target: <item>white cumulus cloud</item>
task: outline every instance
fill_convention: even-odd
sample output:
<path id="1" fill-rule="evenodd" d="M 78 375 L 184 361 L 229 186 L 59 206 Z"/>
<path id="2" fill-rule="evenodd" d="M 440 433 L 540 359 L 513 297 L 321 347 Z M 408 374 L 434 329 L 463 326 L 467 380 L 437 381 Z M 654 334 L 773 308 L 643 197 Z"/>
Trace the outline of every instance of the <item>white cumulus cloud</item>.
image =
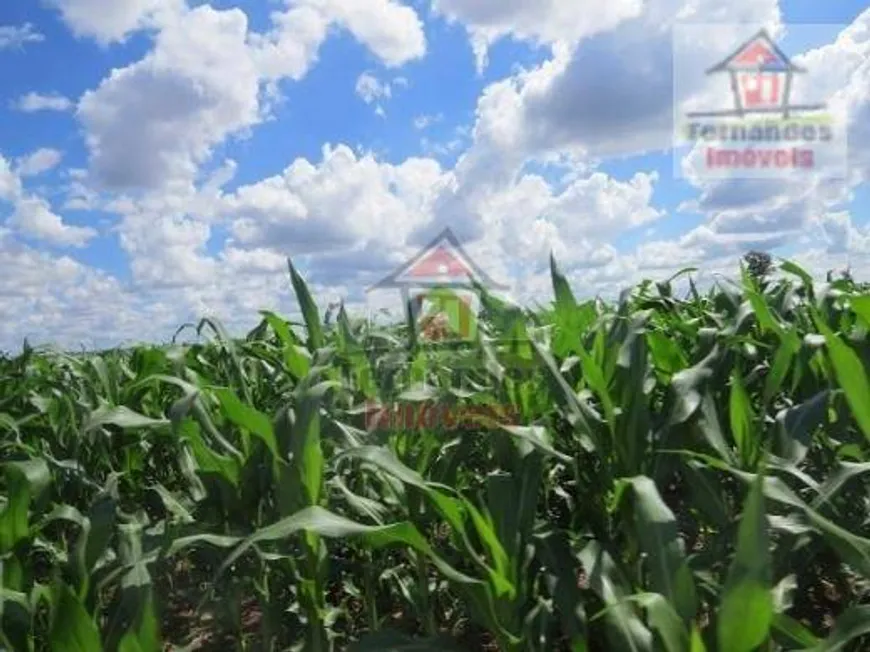
<path id="1" fill-rule="evenodd" d="M 23 158 L 18 162 L 17 169 L 18 174 L 24 177 L 32 176 L 40 174 L 50 170 L 57 166 L 61 161 L 63 156 L 61 152 L 52 148 L 41 148 L 29 154 Z"/>
<path id="2" fill-rule="evenodd" d="M 153 27 L 163 12 L 178 11 L 183 5 L 183 0 L 113 0 L 109 2 L 102 0 L 46 0 L 49 4 L 59 9 L 64 20 L 76 35 L 94 38 L 99 42 L 106 44 L 122 40 L 133 32 L 146 27 Z"/>
<path id="3" fill-rule="evenodd" d="M 264 118 L 270 84 L 283 78 L 300 79 L 312 65 L 331 25 L 344 27 L 388 65 L 398 65 L 425 53 L 425 39 L 419 19 L 413 9 L 389 0 L 370 0 L 351 4 L 329 0 L 293 0 L 284 11 L 272 12 L 272 30 L 262 34 L 250 31 L 246 14 L 240 9 L 217 10 L 208 5 L 161 11 L 155 21 L 157 30 L 154 47 L 142 60 L 115 70 L 95 89 L 84 94 L 78 106 L 78 116 L 84 126 L 95 178 L 109 188 L 157 188 L 172 182 L 187 182 L 194 177 L 199 165 L 209 158 L 215 146 L 259 123 Z"/>
<path id="4" fill-rule="evenodd" d="M 66 224 L 61 217 L 52 212 L 50 205 L 44 199 L 33 197 L 26 197 L 17 202 L 9 223 L 27 236 L 38 239 L 53 245 L 75 247 L 83 247 L 98 233 L 90 227 L 83 227 Z"/>
<path id="5" fill-rule="evenodd" d="M 638 16 L 643 9 L 644 3 L 640 0 L 617 0 L 595 3 L 567 2 L 563 0 L 541 0 L 534 2 L 519 0 L 432 0 L 435 10 L 451 19 L 465 24 L 470 34 L 479 70 L 486 65 L 488 49 L 492 43 L 507 35 L 518 39 L 550 44 L 558 42 L 574 43 L 583 39 L 612 29 L 625 20 Z"/>
<path id="6" fill-rule="evenodd" d="M 21 49 L 25 45 L 29 43 L 37 43 L 45 40 L 45 36 L 38 32 L 31 23 L 26 23 L 22 25 L 0 25 L 0 51 L 6 50 Z"/>
<path id="7" fill-rule="evenodd" d="M 22 112 L 31 113 L 42 111 L 51 111 L 62 112 L 70 110 L 76 105 L 68 98 L 62 95 L 56 93 L 42 94 L 35 92 L 30 92 L 20 97 L 12 103 L 12 108 Z"/>

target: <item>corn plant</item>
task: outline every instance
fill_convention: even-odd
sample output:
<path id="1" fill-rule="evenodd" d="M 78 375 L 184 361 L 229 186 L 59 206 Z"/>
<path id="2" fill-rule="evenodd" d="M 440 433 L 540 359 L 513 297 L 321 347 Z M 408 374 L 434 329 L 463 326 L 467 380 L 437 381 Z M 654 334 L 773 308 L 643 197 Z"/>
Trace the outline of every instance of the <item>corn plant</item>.
<path id="1" fill-rule="evenodd" d="M 788 260 L 761 278 L 750 269 L 702 290 L 688 268 L 670 279 L 643 282 L 612 301 L 579 299 L 552 257 L 553 302 L 533 309 L 512 305 L 480 288 L 482 309 L 475 340 L 459 346 L 417 339 L 412 323 L 377 327 L 338 307 L 322 316 L 299 270 L 288 267 L 301 318 L 293 321 L 267 310 L 245 337 L 232 336 L 215 319 L 184 326 L 168 344 L 74 354 L 27 345 L 17 356 L 0 358 L 0 649 L 153 652 L 164 649 L 311 650 L 500 650 L 508 652 L 627 650 L 645 652 L 860 651 L 870 643 L 870 295 L 850 278 L 820 283 Z M 371 414 L 406 409 L 412 414 L 473 415 L 471 419 L 417 418 L 378 428 Z"/>

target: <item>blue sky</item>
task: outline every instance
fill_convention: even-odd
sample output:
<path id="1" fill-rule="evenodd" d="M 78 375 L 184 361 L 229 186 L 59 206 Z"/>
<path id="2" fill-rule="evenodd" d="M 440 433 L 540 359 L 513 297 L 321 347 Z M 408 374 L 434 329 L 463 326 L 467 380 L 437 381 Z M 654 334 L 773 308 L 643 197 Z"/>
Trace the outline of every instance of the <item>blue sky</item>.
<path id="1" fill-rule="evenodd" d="M 692 263 L 712 273 L 732 269 L 743 251 L 754 246 L 794 257 L 818 274 L 847 262 L 860 271 L 870 250 L 868 167 L 870 107 L 870 12 L 861 1 L 737 0 L 724 10 L 715 2 L 615 0 L 604 8 L 579 10 L 572 0 L 503 3 L 466 0 L 366 0 L 349 7 L 338 0 L 243 1 L 117 0 L 109 10 L 94 0 L 45 0 L 0 5 L 0 280 L 0 349 L 16 347 L 23 338 L 69 345 L 166 338 L 178 323 L 212 311 L 236 329 L 253 325 L 259 308 L 292 312 L 283 259 L 298 259 L 324 302 L 339 298 L 360 305 L 365 284 L 413 252 L 426 236 L 448 225 L 461 235 L 481 264 L 510 282 L 521 301 L 547 292 L 546 255 L 555 251 L 581 293 L 614 293 L 624 285 Z M 661 118 L 674 104 L 669 32 L 686 4 L 696 6 L 695 22 L 721 22 L 722 44 L 696 54 L 703 63 L 743 33 L 732 25 L 816 24 L 781 44 L 791 56 L 806 57 L 815 74 L 836 79 L 826 91 L 844 116 L 849 142 L 849 183 L 822 193 L 818 179 L 722 180 L 675 178 L 670 133 Z"/>

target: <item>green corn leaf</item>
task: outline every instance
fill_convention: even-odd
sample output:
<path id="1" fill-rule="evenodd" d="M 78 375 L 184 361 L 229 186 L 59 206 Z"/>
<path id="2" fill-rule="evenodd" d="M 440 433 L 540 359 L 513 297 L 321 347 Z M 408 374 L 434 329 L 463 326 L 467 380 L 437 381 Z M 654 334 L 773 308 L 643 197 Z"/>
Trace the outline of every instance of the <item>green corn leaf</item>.
<path id="1" fill-rule="evenodd" d="M 630 603 L 625 581 L 618 570 L 612 557 L 602 548 L 598 542 L 593 540 L 580 551 L 579 558 L 587 574 L 590 587 L 607 606 L 603 612 L 597 615 L 592 619 L 603 618 L 606 624 L 606 634 L 610 645 L 609 649 L 637 652 L 653 651 L 653 636 Z"/>
<path id="2" fill-rule="evenodd" d="M 536 546 L 548 572 L 546 579 L 550 593 L 553 597 L 563 630 L 570 638 L 573 652 L 588 652 L 587 642 L 588 634 L 587 617 L 581 593 L 574 579 L 577 575 L 578 563 L 572 552 L 567 534 L 559 531 L 552 531 L 536 535 Z"/>
<path id="3" fill-rule="evenodd" d="M 788 641 L 788 645 L 799 645 L 802 649 L 818 645 L 820 641 L 805 625 L 783 613 L 777 613 L 774 618 L 772 627 L 778 640 Z"/>
<path id="4" fill-rule="evenodd" d="M 117 520 L 117 502 L 111 494 L 105 493 L 97 497 L 90 507 L 87 517 L 87 528 L 82 531 L 80 541 L 81 559 L 85 576 L 89 575 L 108 548 L 115 531 L 115 527 Z"/>
<path id="5" fill-rule="evenodd" d="M 217 576 L 222 575 L 247 551 L 257 544 L 268 541 L 283 540 L 297 533 L 314 533 L 321 537 L 338 539 L 359 538 L 367 545 L 377 549 L 395 546 L 407 546 L 428 558 L 444 577 L 467 591 L 476 608 L 487 614 L 495 625 L 498 621 L 494 608 L 492 596 L 486 584 L 455 569 L 434 552 L 429 543 L 410 521 L 380 526 L 368 526 L 350 520 L 316 506 L 305 509 L 272 525 L 260 529 L 239 543 L 218 569 Z M 504 635 L 516 641 L 517 639 L 505 631 Z"/>
<path id="6" fill-rule="evenodd" d="M 216 335 L 219 346 L 219 350 L 228 357 L 232 371 L 236 378 L 237 388 L 242 392 L 244 400 L 252 403 L 251 386 L 247 374 L 242 364 L 240 355 L 233 339 L 226 330 L 219 320 L 208 317 L 202 319 L 197 327 L 197 333 L 200 335 L 207 325 Z"/>
<path id="7" fill-rule="evenodd" d="M 838 652 L 845 649 L 850 642 L 859 637 L 870 633 L 870 605 L 853 606 L 838 617 L 834 627 L 829 636 L 818 645 L 807 652 Z"/>
<path id="8" fill-rule="evenodd" d="M 258 437 L 270 452 L 274 459 L 281 459 L 271 421 L 267 416 L 255 408 L 242 402 L 230 388 L 217 388 L 212 391 L 218 399 L 225 415 L 232 423 Z"/>
<path id="9" fill-rule="evenodd" d="M 850 297 L 850 303 L 853 310 L 863 321 L 866 326 L 870 327 L 870 295 L 862 295 L 858 296 Z"/>
<path id="10" fill-rule="evenodd" d="M 727 442 L 720 423 L 717 405 L 709 388 L 703 394 L 697 416 L 696 426 L 699 433 L 714 451 L 719 455 L 720 459 L 730 464 L 738 464 L 731 446 Z"/>
<path id="11" fill-rule="evenodd" d="M 763 487 L 764 497 L 781 505 L 797 509 L 806 521 L 843 560 L 864 576 L 870 577 L 870 540 L 856 535 L 841 527 L 812 508 L 778 477 L 763 477 Z M 702 460 L 711 466 L 731 474 L 746 484 L 752 486 L 761 480 L 762 476 L 737 470 L 722 461 L 703 454 L 687 451 L 675 451 L 676 453 Z"/>
<path id="12" fill-rule="evenodd" d="M 747 578 L 729 588 L 723 598 L 718 615 L 719 621 L 717 631 L 720 649 L 750 652 L 759 647 L 768 637 L 773 621 L 773 607 L 769 589 L 757 581 Z"/>
<path id="13" fill-rule="evenodd" d="M 757 290 L 755 281 L 749 276 L 747 269 L 743 273 L 746 296 L 751 305 L 760 326 L 762 333 L 774 332 L 783 337 L 785 330 L 779 321 L 774 315 L 768 303 L 766 296 L 761 292 Z"/>
<path id="14" fill-rule="evenodd" d="M 692 629 L 689 652 L 706 652 L 706 647 L 700 631 L 695 624 Z"/>
<path id="15" fill-rule="evenodd" d="M 555 458 L 563 462 L 569 463 L 573 461 L 573 458 L 560 452 L 553 448 L 551 438 L 545 428 L 541 426 L 502 426 L 501 430 L 507 433 L 513 438 L 517 445 L 522 456 L 524 456 L 533 450 L 540 452 L 546 456 Z"/>
<path id="16" fill-rule="evenodd" d="M 160 652 L 163 648 L 160 637 L 158 622 L 155 612 L 153 599 L 149 594 L 145 600 L 138 618 L 138 622 L 134 623 L 134 627 L 125 633 L 118 646 L 118 652 Z"/>
<path id="17" fill-rule="evenodd" d="M 30 502 L 41 494 L 50 483 L 51 478 L 48 466 L 44 461 L 35 459 L 26 461 L 8 462 L 1 466 L 6 479 L 8 500 L 0 516 L 0 556 L 8 552 L 30 535 Z"/>
<path id="18" fill-rule="evenodd" d="M 685 652 L 690 644 L 689 635 L 684 621 L 665 597 L 656 593 L 643 593 L 634 595 L 629 598 L 641 605 L 647 613 L 648 621 L 652 631 L 656 633 L 666 652 Z"/>
<path id="19" fill-rule="evenodd" d="M 794 463 L 802 462 L 809 449 L 813 432 L 827 422 L 827 411 L 830 395 L 829 390 L 823 390 L 806 402 L 792 408 L 780 412 L 777 416 L 777 424 L 781 451 L 779 455 Z"/>
<path id="20" fill-rule="evenodd" d="M 780 268 L 784 271 L 800 278 L 808 289 L 812 290 L 813 286 L 813 281 L 812 276 L 801 267 L 795 263 L 790 261 L 784 261 L 780 264 Z"/>
<path id="21" fill-rule="evenodd" d="M 865 369 L 860 359 L 855 352 L 836 335 L 816 316 L 816 325 L 825 338 L 828 347 L 828 351 L 839 385 L 843 388 L 849 405 L 859 426 L 868 440 L 870 440 L 870 383 Z"/>
<path id="22" fill-rule="evenodd" d="M 664 332 L 655 330 L 651 330 L 646 333 L 647 342 L 656 368 L 670 376 L 687 367 L 688 363 L 684 353 L 676 342 Z"/>
<path id="23" fill-rule="evenodd" d="M 55 602 L 54 615 L 49 636 L 49 645 L 52 652 L 101 652 L 103 648 L 97 627 L 74 592 L 66 584 L 62 584 L 58 587 Z"/>
<path id="24" fill-rule="evenodd" d="M 608 387 L 604 374 L 602 370 L 593 357 L 580 348 L 577 352 L 580 358 L 583 372 L 583 377 L 590 387 L 596 394 L 601 402 L 605 415 L 606 420 L 612 432 L 616 429 L 616 409 Z"/>
<path id="25" fill-rule="evenodd" d="M 263 312 L 265 320 L 277 335 L 282 344 L 284 361 L 288 370 L 297 380 L 301 380 L 309 373 L 311 365 L 311 354 L 297 345 L 296 339 L 287 323 L 272 312 Z"/>
<path id="26" fill-rule="evenodd" d="M 554 256 L 551 253 L 550 260 L 550 269 L 557 310 L 562 311 L 569 311 L 574 310 L 577 306 L 576 300 L 572 292 L 569 284 L 566 278 L 559 269 Z"/>
<path id="27" fill-rule="evenodd" d="M 532 340 L 531 344 L 534 352 L 543 369 L 548 384 L 554 398 L 566 411 L 567 417 L 574 428 L 582 446 L 589 452 L 596 450 L 604 450 L 587 418 L 586 409 L 564 377 L 550 352 L 541 344 Z"/>
<path id="28" fill-rule="evenodd" d="M 752 652 L 768 638 L 774 615 L 771 587 L 771 561 L 768 529 L 764 506 L 764 477 L 759 475 L 750 490 L 740 523 L 736 553 L 730 568 L 718 616 L 717 631 L 719 649 L 731 652 Z"/>
<path id="29" fill-rule="evenodd" d="M 778 348 L 776 352 L 772 366 L 766 380 L 762 399 L 765 406 L 768 405 L 773 398 L 781 389 L 787 375 L 800 348 L 800 342 L 797 335 L 790 331 Z"/>
<path id="30" fill-rule="evenodd" d="M 85 432 L 89 432 L 105 425 L 113 425 L 125 429 L 148 428 L 161 427 L 169 424 L 168 419 L 158 418 L 152 418 L 138 413 L 124 406 L 102 406 L 90 414 L 83 427 Z"/>
<path id="31" fill-rule="evenodd" d="M 713 373 L 712 367 L 719 357 L 720 351 L 717 344 L 706 357 L 697 364 L 674 375 L 671 381 L 671 385 L 675 398 L 674 407 L 670 416 L 669 424 L 676 425 L 686 422 L 698 409 L 702 402 L 702 396 L 701 389 Z"/>
<path id="32" fill-rule="evenodd" d="M 729 406 L 730 420 L 732 433 L 740 458 L 746 463 L 750 460 L 756 447 L 756 440 L 753 426 L 755 417 L 753 413 L 752 406 L 739 372 L 735 367 L 731 377 L 731 386 Z"/>
<path id="33" fill-rule="evenodd" d="M 626 480 L 632 490 L 631 512 L 635 534 L 642 549 L 647 554 L 652 589 L 664 597 L 686 624 L 696 615 L 697 599 L 694 580 L 685 556 L 679 535 L 676 517 L 662 499 L 654 483 L 650 478 L 641 476 Z"/>
<path id="34" fill-rule="evenodd" d="M 32 611 L 26 594 L 4 587 L 0 587 L 0 648 L 5 645 L 12 650 L 28 650 L 32 648 L 30 641 L 33 622 Z M 0 562 L 0 578 L 4 573 L 3 563 Z"/>
<path id="35" fill-rule="evenodd" d="M 308 349 L 313 353 L 324 346 L 325 340 L 319 311 L 302 276 L 297 271 L 289 258 L 288 266 L 291 277 L 291 281 L 301 310 L 308 334 Z"/>
<path id="36" fill-rule="evenodd" d="M 839 490 L 850 480 L 866 473 L 870 473 L 870 462 L 864 463 L 841 462 L 838 467 L 831 473 L 819 489 L 818 495 L 813 501 L 811 506 L 814 510 L 818 510 L 827 502 L 836 495 Z"/>

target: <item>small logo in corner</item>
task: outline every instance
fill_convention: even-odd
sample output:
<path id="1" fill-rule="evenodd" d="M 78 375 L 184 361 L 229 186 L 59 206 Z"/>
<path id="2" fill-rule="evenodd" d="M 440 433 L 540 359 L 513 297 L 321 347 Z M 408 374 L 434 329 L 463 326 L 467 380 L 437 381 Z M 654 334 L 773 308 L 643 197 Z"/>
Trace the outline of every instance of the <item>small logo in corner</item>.
<path id="1" fill-rule="evenodd" d="M 825 109 L 825 103 L 813 104 L 789 104 L 795 74 L 806 74 L 806 69 L 794 64 L 773 41 L 766 29 L 761 29 L 758 33 L 738 47 L 732 54 L 706 71 L 707 75 L 728 73 L 735 109 L 729 110 L 691 112 L 687 115 L 692 118 L 711 117 L 744 116 L 752 114 L 780 114 L 785 119 L 791 114 L 818 111 Z"/>
<path id="2" fill-rule="evenodd" d="M 674 52 L 675 65 L 682 74 L 675 73 L 675 97 L 686 95 L 694 105 L 675 120 L 674 150 L 687 146 L 691 157 L 675 156 L 676 173 L 717 179 L 736 178 L 793 177 L 801 172 L 815 176 L 845 179 L 846 155 L 845 130 L 829 110 L 826 102 L 813 101 L 812 93 L 818 89 L 798 79 L 805 78 L 807 70 L 790 59 L 777 44 L 766 29 L 760 29 L 715 65 L 704 70 L 698 68 L 689 43 L 698 43 L 716 35 L 701 30 L 721 29 L 713 26 L 685 26 L 680 33 L 690 36 L 690 40 L 674 40 L 686 49 Z M 702 72 L 711 82 L 704 95 L 699 95 L 696 83 Z M 698 106 L 697 102 L 713 104 L 718 96 L 722 102 L 719 106 Z"/>

